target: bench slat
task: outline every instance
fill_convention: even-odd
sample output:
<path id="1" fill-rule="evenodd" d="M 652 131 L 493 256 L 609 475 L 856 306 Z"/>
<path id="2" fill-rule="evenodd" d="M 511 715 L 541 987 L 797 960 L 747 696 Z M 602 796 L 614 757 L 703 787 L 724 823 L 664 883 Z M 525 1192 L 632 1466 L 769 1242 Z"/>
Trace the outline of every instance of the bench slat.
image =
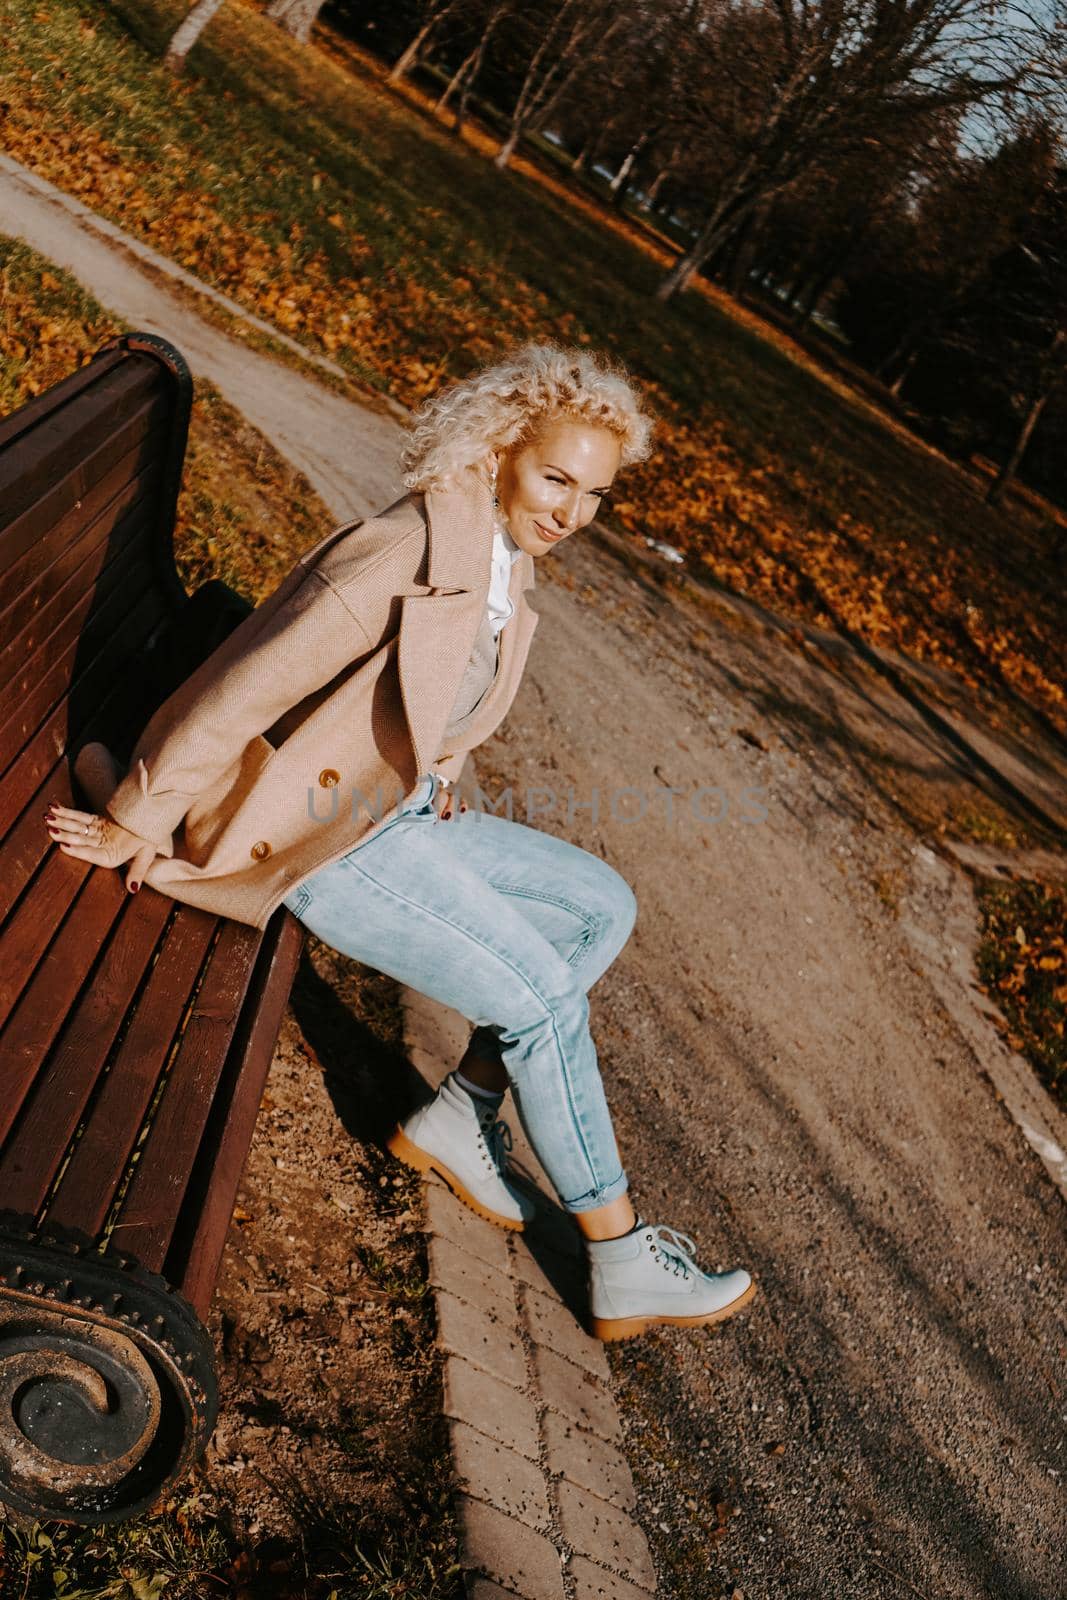
<path id="1" fill-rule="evenodd" d="M 105 348 L 87 362 L 43 393 L 29 400 L 17 410 L 0 420 L 0 449 L 6 449 L 34 427 L 45 417 L 60 409 L 107 373 L 129 359 L 122 349 L 109 350 Z"/>
<path id="2" fill-rule="evenodd" d="M 41 537 L 16 561 L 0 584 L 0 632 L 6 641 L 22 628 L 21 611 L 28 599 L 38 606 L 59 587 L 59 572 L 73 570 L 93 549 L 111 539 L 116 540 L 114 554 L 118 552 L 117 537 L 120 531 L 125 538 L 143 538 L 143 530 L 128 524 L 118 527 L 139 501 L 141 524 L 152 524 L 163 472 L 159 461 L 144 458 L 145 440 L 121 458 L 88 498 L 64 520 L 63 539 L 56 541 Z"/>
<path id="3" fill-rule="evenodd" d="M 157 594 L 147 582 L 141 591 L 120 590 L 113 603 L 97 614 L 85 637 L 71 639 L 65 652 L 26 689 L 24 702 L 0 726 L 0 750 L 15 752 L 12 765 L 0 758 L 4 775 L 0 790 L 0 838 L 26 807 L 41 797 L 36 792 L 56 766 L 57 753 L 64 763 L 66 749 L 108 725 L 128 738 L 147 722 L 148 710 L 143 684 L 131 681 L 127 670 L 116 679 L 115 665 L 143 666 L 146 648 L 161 625 Z M 116 663 L 109 623 L 121 620 L 127 629 L 127 663 Z M 67 770 L 63 792 L 43 796 L 70 805 L 70 774 Z M 73 688 L 78 706 L 87 709 L 77 715 L 65 693 Z"/>
<path id="4" fill-rule="evenodd" d="M 79 497 L 92 486 L 85 478 L 83 463 L 106 438 L 133 419 L 146 400 L 159 391 L 159 374 L 153 363 L 132 361 L 110 369 L 61 410 L 48 416 L 20 437 L 18 448 L 0 451 L 0 531 L 5 529 L 57 481 L 66 480 L 79 486 Z M 0 569 L 7 566 L 7 552 L 0 538 Z"/>
<path id="5" fill-rule="evenodd" d="M 0 653 L 0 681 L 28 673 L 27 661 L 41 650 L 41 618 L 46 626 L 69 615 L 76 600 L 84 595 L 99 602 L 121 572 L 121 562 L 145 557 L 138 527 L 160 477 L 157 469 L 131 481 L 91 525 L 87 525 L 58 558 L 39 574 L 35 584 L 27 587 L 0 618 L 0 633 L 6 642 Z M 50 646 L 46 652 L 50 659 L 54 651 Z"/>
<path id="6" fill-rule="evenodd" d="M 159 1082 L 215 932 L 217 918 L 183 907 L 167 928 L 152 970 L 112 1065 L 100 1088 L 86 1123 L 47 1206 L 48 1221 L 82 1229 L 95 1237 L 102 1232 Z M 158 919 L 175 910 L 172 901 L 149 890 L 129 908 L 147 919 L 146 933 L 151 937 Z M 124 1241 L 133 1255 L 140 1254 L 135 1238 Z"/>
<path id="7" fill-rule="evenodd" d="M 131 904 L 119 908 L 115 926 L 100 959 L 65 1017 L 54 1047 L 25 1098 L 18 1121 L 0 1152 L 0 1209 L 21 1206 L 35 1214 L 40 1211 L 118 1036 L 133 1005 L 172 907 L 164 896 L 150 895 L 142 902 L 127 894 L 122 897 Z M 118 1072 L 131 1046 L 128 1032 L 115 1061 Z M 174 1003 L 169 991 L 154 988 L 162 1004 Z M 72 916 L 77 918 L 82 906 L 80 901 Z"/>
<path id="8" fill-rule="evenodd" d="M 171 415 L 163 397 L 156 395 L 146 402 L 122 432 L 106 438 L 83 467 L 81 477 L 68 476 L 30 506 L 3 532 L 0 578 L 0 613 L 79 535 L 82 526 L 89 524 L 126 484 L 148 469 L 162 478 Z M 82 478 L 91 486 L 83 488 Z"/>
<path id="9" fill-rule="evenodd" d="M 5 1140 L 44 1059 L 90 971 L 122 903 L 123 890 L 116 874 L 96 872 L 86 863 L 56 856 L 38 877 L 34 900 L 51 920 L 53 938 L 38 951 L 28 982 L 22 976 L 21 991 L 0 1037 L 0 1058 L 4 1065 L 4 1093 L 0 1103 L 0 1140 Z M 0 977 L 6 1010 L 10 997 L 11 979 L 6 968 Z M 53 932 L 67 908 L 73 905 L 64 922 Z"/>
<path id="10" fill-rule="evenodd" d="M 36 942 L 25 930 L 38 924 L 35 915 L 26 925 L 23 920 L 31 908 L 17 904 L 23 895 L 35 896 L 37 889 L 34 879 L 46 861 L 63 857 L 48 833 L 43 814 L 51 803 L 72 806 L 75 800 L 70 783 L 70 768 L 65 756 L 55 759 L 55 744 L 62 736 L 63 707 L 54 714 L 55 731 L 47 724 L 4 781 L 33 791 L 31 799 L 0 847 L 0 922 L 4 923 L 3 932 L 6 964 L 12 975 L 16 965 L 25 970 L 27 958 L 22 945 Z M 130 699 L 130 687 L 118 686 L 100 708 L 101 720 Z M 101 721 L 100 728 L 90 725 L 86 734 L 107 733 L 107 724 Z M 0 1003 L 0 1024 L 7 1012 Z M 9 991 L 13 980 L 11 976 L 3 993 Z"/>
<path id="11" fill-rule="evenodd" d="M 150 556 L 141 543 L 130 537 L 137 527 L 138 511 L 135 506 L 128 515 L 129 534 L 120 540 L 128 551 L 125 561 L 118 555 L 99 570 L 96 583 L 80 583 L 77 572 L 69 576 L 66 584 L 46 601 L 21 633 L 0 653 L 0 681 L 6 682 L 6 690 L 0 690 L 0 712 L 5 721 L 35 678 L 60 657 L 71 640 L 81 643 L 81 652 L 67 658 L 73 669 L 79 664 L 79 655 L 102 644 L 118 669 L 126 655 L 121 595 L 131 599 L 149 590 L 156 599 L 160 619 L 167 615 L 158 596 Z M 19 752 L 0 749 L 0 759 L 5 765 Z M 96 563 L 106 553 L 102 550 L 86 559 Z M 107 608 L 111 614 L 105 627 L 100 614 Z"/>
<path id="12" fill-rule="evenodd" d="M 263 936 L 262 931 L 238 922 L 223 921 L 170 1069 L 140 1157 L 113 1226 L 112 1242 L 120 1248 L 129 1248 L 147 1269 L 161 1272 L 190 1173 L 251 978 L 254 956 Z"/>
<path id="13" fill-rule="evenodd" d="M 209 1309 L 236 1198 L 274 1050 L 303 944 L 303 928 L 285 911 L 272 917 L 265 932 L 240 1022 L 190 1179 L 183 1207 L 164 1264 L 164 1272 L 203 1317 Z"/>

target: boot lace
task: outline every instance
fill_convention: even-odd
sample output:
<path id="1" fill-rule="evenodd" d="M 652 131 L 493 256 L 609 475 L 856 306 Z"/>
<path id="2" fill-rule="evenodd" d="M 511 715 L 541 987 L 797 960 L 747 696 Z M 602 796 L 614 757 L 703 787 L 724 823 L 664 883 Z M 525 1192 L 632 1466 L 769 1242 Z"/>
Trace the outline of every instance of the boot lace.
<path id="1" fill-rule="evenodd" d="M 700 1271 L 694 1258 L 696 1246 L 692 1238 L 665 1226 L 657 1226 L 646 1229 L 645 1236 L 659 1263 L 672 1269 L 673 1273 L 687 1279 L 692 1275 L 700 1276 Z"/>
<path id="2" fill-rule="evenodd" d="M 498 1119 L 488 1131 L 486 1139 L 490 1155 L 503 1176 L 507 1160 L 507 1154 L 513 1149 L 513 1138 L 508 1123 L 502 1119 Z"/>
<path id="3" fill-rule="evenodd" d="M 485 1158 L 493 1163 L 502 1177 L 504 1176 L 508 1153 L 513 1149 L 513 1138 L 508 1123 L 502 1119 L 496 1119 L 491 1112 L 481 1114 L 478 1119 Z"/>

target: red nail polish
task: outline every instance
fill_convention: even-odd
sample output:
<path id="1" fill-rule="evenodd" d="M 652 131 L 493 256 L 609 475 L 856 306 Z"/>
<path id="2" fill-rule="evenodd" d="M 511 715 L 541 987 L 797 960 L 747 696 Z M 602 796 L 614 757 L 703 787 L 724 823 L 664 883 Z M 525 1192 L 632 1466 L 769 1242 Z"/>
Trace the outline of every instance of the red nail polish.
<path id="1" fill-rule="evenodd" d="M 131 892 L 136 893 L 139 889 L 139 883 L 131 883 L 130 888 Z"/>

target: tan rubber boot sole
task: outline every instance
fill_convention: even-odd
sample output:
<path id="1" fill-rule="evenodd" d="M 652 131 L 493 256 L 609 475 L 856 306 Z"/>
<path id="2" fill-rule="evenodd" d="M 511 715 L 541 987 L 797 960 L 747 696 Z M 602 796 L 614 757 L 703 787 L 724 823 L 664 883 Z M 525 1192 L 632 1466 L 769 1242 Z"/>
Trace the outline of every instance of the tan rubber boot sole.
<path id="1" fill-rule="evenodd" d="M 719 1310 L 695 1316 L 649 1316 L 613 1319 L 593 1318 L 590 1325 L 591 1335 L 605 1342 L 638 1336 L 651 1328 L 665 1325 L 686 1327 L 707 1325 L 727 1319 L 751 1301 L 757 1292 L 757 1286 L 754 1281 L 740 1296 Z"/>
<path id="2" fill-rule="evenodd" d="M 525 1225 L 522 1219 L 515 1220 L 488 1208 L 475 1198 L 452 1171 L 408 1139 L 399 1125 L 386 1141 L 386 1146 L 395 1157 L 411 1168 L 423 1174 L 436 1173 L 453 1193 L 479 1216 L 497 1226 L 514 1231 L 523 1231 Z"/>

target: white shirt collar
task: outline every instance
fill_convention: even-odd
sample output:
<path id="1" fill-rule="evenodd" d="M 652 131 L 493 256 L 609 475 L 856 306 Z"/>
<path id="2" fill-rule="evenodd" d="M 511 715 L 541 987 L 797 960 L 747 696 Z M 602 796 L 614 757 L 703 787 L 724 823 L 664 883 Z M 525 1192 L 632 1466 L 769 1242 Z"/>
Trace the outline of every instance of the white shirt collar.
<path id="1" fill-rule="evenodd" d="M 512 563 L 521 552 L 520 548 L 515 542 L 506 526 L 502 523 L 494 530 L 494 538 L 495 554 L 501 547 L 509 553 Z"/>
<path id="2" fill-rule="evenodd" d="M 498 634 L 506 621 L 513 615 L 515 609 L 508 593 L 512 568 L 521 551 L 505 526 L 501 524 L 494 529 L 491 569 L 491 579 L 487 599 L 487 612 L 494 635 Z"/>

